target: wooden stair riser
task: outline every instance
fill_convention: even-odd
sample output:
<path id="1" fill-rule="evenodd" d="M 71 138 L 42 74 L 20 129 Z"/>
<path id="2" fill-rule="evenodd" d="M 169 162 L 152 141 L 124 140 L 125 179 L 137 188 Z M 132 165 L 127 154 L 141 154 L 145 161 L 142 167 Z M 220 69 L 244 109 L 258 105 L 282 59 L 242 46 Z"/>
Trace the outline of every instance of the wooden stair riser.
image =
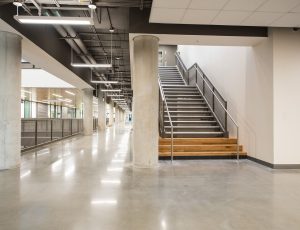
<path id="1" fill-rule="evenodd" d="M 173 156 L 193 157 L 207 157 L 212 156 L 210 157 L 217 156 L 236 156 L 237 154 L 238 153 L 234 152 L 228 151 L 230 152 L 173 152 Z M 160 157 L 164 157 L 171 156 L 171 153 L 169 152 L 160 152 L 159 155 Z M 246 152 L 240 152 L 239 155 L 241 156 L 245 156 L 247 155 Z"/>
<path id="2" fill-rule="evenodd" d="M 235 145 L 197 145 L 199 146 L 191 145 L 177 145 L 173 146 L 173 151 L 176 152 L 205 152 L 224 151 L 237 151 L 237 146 Z M 169 145 L 160 145 L 159 148 L 159 152 L 170 152 L 171 150 L 171 146 Z M 239 149 L 240 152 L 242 152 L 244 147 L 240 146 Z"/>
<path id="3" fill-rule="evenodd" d="M 174 141 L 174 145 L 196 145 L 213 144 L 215 145 L 220 144 L 237 144 L 237 140 L 233 138 L 175 138 Z M 162 145 L 170 145 L 171 143 L 171 139 L 169 138 L 160 138 L 159 140 L 159 144 Z"/>

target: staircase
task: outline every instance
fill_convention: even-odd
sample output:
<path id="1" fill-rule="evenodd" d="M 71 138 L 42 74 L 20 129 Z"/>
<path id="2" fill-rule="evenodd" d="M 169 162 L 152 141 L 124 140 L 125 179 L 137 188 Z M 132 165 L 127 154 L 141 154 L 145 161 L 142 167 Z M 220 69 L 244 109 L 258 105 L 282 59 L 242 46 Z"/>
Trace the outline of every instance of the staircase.
<path id="1" fill-rule="evenodd" d="M 182 138 L 199 137 L 223 137 L 226 135 L 216 120 L 204 99 L 199 92 L 196 86 L 187 86 L 176 66 L 169 66 L 167 67 L 159 67 L 159 76 L 162 89 L 168 109 L 169 109 L 171 119 L 173 126 L 173 133 L 174 137 Z M 164 107 L 164 116 L 163 120 L 164 124 L 164 131 L 162 135 L 164 137 L 171 137 L 171 126 L 166 107 Z"/>
<path id="2" fill-rule="evenodd" d="M 241 158 L 245 158 L 247 153 L 243 151 L 243 146 L 239 145 L 236 138 L 228 138 L 228 134 L 219 123 L 205 100 L 199 90 L 197 86 L 187 85 L 177 67 L 178 66 L 165 66 L 159 68 L 159 77 L 161 93 L 161 97 L 165 99 L 165 103 L 160 99 L 160 126 L 159 155 L 160 159 L 169 159 L 171 155 L 171 123 L 173 124 L 173 157 L 181 159 L 198 158 L 231 158 L 236 157 L 238 152 Z M 171 121 L 170 123 L 168 111 L 170 114 Z"/>
<path id="3" fill-rule="evenodd" d="M 187 158 L 199 158 L 197 157 L 206 158 L 235 158 L 237 151 L 237 139 L 233 138 L 174 138 L 173 155 L 176 158 L 182 159 Z M 168 159 L 171 154 L 171 138 L 160 138 L 159 143 L 159 155 L 160 159 Z M 241 158 L 245 158 L 247 153 L 243 151 L 243 146 L 239 145 L 239 154 Z"/>

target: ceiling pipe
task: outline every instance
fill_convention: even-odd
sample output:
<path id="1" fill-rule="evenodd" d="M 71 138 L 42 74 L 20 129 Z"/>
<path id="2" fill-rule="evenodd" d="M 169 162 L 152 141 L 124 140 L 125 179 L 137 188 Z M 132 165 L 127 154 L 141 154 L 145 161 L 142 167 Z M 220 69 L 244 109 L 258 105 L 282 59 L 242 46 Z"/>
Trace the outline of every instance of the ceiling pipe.
<path id="1" fill-rule="evenodd" d="M 71 26 L 70 26 L 64 25 L 66 26 L 61 26 L 59 27 L 64 28 L 65 32 L 64 35 L 60 34 L 61 35 L 64 37 L 71 37 L 74 39 L 66 39 L 66 40 L 70 45 L 70 42 L 76 44 L 77 49 L 75 48 L 74 50 L 81 58 L 85 63 L 90 64 L 95 64 L 97 63 L 94 58 L 90 55 L 86 47 L 82 41 L 77 35 L 77 34 Z M 107 80 L 107 78 L 96 71 L 94 70 L 93 72 L 102 80 Z M 57 14 L 57 16 L 61 16 L 59 12 L 55 10 L 55 14 Z M 111 86 L 110 84 L 106 84 L 107 87 Z M 69 45 L 73 48 L 74 46 Z M 80 55 L 83 54 L 85 55 Z"/>
<path id="2" fill-rule="evenodd" d="M 40 17 L 41 16 L 41 12 L 42 12 L 41 6 L 34 0 L 30 0 L 34 6 L 38 9 L 38 13 Z"/>

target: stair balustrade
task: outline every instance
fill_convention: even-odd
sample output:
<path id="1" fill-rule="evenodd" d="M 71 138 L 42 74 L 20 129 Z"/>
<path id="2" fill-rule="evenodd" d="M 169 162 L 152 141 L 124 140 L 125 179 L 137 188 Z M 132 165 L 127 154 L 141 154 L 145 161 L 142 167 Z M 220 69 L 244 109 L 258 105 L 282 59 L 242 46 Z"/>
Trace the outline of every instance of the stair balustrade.
<path id="1" fill-rule="evenodd" d="M 187 68 L 181 58 L 179 53 L 177 52 L 175 55 L 177 68 L 187 85 L 196 86 L 200 93 L 203 97 L 213 114 L 216 119 L 225 133 L 227 137 L 229 136 L 228 125 L 228 117 L 232 125 L 235 129 L 237 141 L 237 159 L 239 159 L 239 127 L 237 123 L 232 116 L 228 111 L 227 106 L 227 102 L 221 95 L 198 65 L 197 63 L 193 64 L 190 68 Z"/>

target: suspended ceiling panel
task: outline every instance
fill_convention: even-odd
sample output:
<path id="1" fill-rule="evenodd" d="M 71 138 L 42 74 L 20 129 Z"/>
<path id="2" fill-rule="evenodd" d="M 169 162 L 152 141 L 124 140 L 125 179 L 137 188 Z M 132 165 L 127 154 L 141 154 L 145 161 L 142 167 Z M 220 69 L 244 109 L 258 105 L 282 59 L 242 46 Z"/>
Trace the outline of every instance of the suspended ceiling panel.
<path id="1" fill-rule="evenodd" d="M 281 27 L 300 27 L 300 0 L 153 0 L 152 8 L 150 18 L 150 23 L 165 23 L 186 24 L 225 25 L 248 26 L 258 26 Z"/>

